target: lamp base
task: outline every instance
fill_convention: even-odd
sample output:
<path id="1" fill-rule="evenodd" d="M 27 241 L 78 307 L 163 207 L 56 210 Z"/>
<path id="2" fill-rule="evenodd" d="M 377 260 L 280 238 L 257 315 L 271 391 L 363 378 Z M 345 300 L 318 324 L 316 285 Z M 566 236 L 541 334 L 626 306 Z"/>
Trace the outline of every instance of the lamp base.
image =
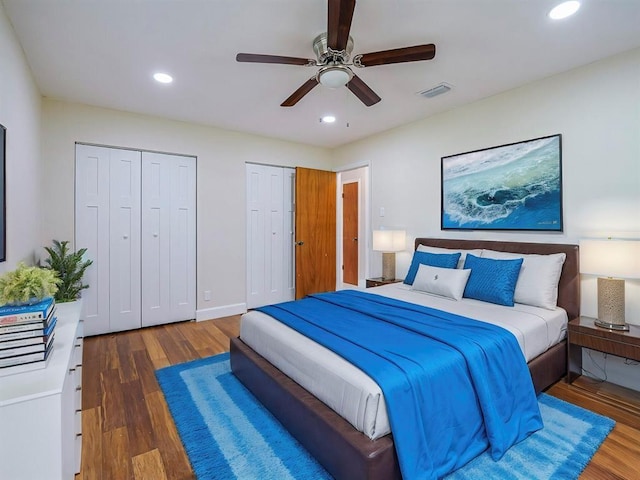
<path id="1" fill-rule="evenodd" d="M 630 329 L 628 324 L 618 324 L 603 322 L 595 318 L 594 323 L 597 327 L 608 329 L 610 330 L 625 331 L 629 331 Z"/>
<path id="2" fill-rule="evenodd" d="M 594 322 L 597 327 L 613 330 L 624 331 L 628 331 L 629 327 L 625 322 L 625 283 L 623 279 L 605 278 L 600 277 L 597 281 L 598 299 L 598 317 Z"/>
<path id="3" fill-rule="evenodd" d="M 391 280 L 395 279 L 396 268 L 395 263 L 396 265 L 395 258 L 395 253 L 384 252 L 382 255 L 383 257 L 383 269 L 382 276 L 383 280 Z"/>

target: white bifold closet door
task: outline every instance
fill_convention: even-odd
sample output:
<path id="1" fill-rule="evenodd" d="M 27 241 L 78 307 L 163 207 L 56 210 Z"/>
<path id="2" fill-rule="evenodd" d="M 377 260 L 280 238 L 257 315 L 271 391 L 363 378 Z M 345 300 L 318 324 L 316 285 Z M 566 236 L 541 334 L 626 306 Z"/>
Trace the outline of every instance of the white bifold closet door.
<path id="1" fill-rule="evenodd" d="M 195 318 L 196 281 L 196 210 L 196 179 L 195 158 L 147 152 L 142 152 L 142 327 Z"/>
<path id="2" fill-rule="evenodd" d="M 247 308 L 255 308 L 259 306 L 291 300 L 295 298 L 294 251 L 294 201 L 295 169 L 253 164 L 247 164 L 246 169 L 247 191 Z"/>
<path id="3" fill-rule="evenodd" d="M 91 287 L 82 293 L 86 334 L 91 335 L 131 329 L 194 318 L 196 306 L 196 271 L 195 158 L 78 144 L 76 148 L 76 248 L 87 247 L 87 256 L 95 262 L 87 271 L 85 281 Z"/>

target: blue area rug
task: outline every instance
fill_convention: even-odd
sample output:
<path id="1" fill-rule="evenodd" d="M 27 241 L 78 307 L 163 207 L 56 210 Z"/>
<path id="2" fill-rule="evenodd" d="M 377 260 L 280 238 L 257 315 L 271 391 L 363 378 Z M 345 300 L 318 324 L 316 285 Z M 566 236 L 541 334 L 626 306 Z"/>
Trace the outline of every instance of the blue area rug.
<path id="1" fill-rule="evenodd" d="M 156 374 L 192 466 L 198 480 L 319 480 L 332 478 L 229 371 L 229 354 L 219 355 L 157 370 Z M 480 479 L 567 480 L 576 479 L 616 423 L 612 420 L 542 393 L 538 398 L 545 427 L 508 451 L 500 461 L 494 462 L 486 452 L 446 478 L 450 480 Z"/>

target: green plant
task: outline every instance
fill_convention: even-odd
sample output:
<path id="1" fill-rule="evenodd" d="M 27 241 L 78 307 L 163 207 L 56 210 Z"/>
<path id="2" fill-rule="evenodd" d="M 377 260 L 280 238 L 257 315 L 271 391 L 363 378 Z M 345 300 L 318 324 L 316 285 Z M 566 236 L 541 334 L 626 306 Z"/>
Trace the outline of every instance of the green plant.
<path id="1" fill-rule="evenodd" d="M 58 290 L 55 295 L 56 302 L 68 302 L 77 300 L 80 296 L 81 290 L 88 288 L 89 286 L 81 282 L 86 269 L 93 263 L 91 260 L 82 260 L 87 248 L 82 248 L 75 252 L 71 251 L 68 246 L 69 241 L 63 241 L 53 240 L 53 247 L 44 247 L 50 256 L 44 262 L 48 265 L 44 267 L 56 271 L 60 279 Z"/>
<path id="2" fill-rule="evenodd" d="M 32 303 L 41 300 L 46 297 L 54 296 L 58 290 L 58 284 L 60 280 L 55 272 L 47 269 L 36 266 L 30 267 L 21 262 L 15 270 L 7 272 L 0 277 L 0 304 L 11 304 Z"/>

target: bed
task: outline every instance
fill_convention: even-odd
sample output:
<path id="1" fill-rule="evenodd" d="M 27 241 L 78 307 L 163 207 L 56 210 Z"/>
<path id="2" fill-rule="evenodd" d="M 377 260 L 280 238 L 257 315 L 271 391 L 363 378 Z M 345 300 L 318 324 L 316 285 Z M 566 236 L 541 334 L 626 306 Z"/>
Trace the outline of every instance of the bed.
<path id="1" fill-rule="evenodd" d="M 239 338 L 231 341 L 231 365 L 234 373 L 336 479 L 386 479 L 401 478 L 392 436 L 381 432 L 365 432 L 363 427 L 356 430 L 353 418 L 346 420 L 314 395 L 294 381 Z M 425 246 L 464 250 L 485 249 L 500 252 L 512 252 L 522 254 L 545 254 L 564 253 L 566 257 L 559 280 L 557 305 L 566 313 L 565 322 L 579 316 L 579 283 L 577 246 L 571 245 L 418 238 L 416 242 L 416 250 Z M 528 365 L 536 392 L 542 391 L 564 375 L 566 368 L 566 342 L 562 333 L 551 335 L 557 337 L 552 346 L 537 346 L 543 350 L 528 360 Z"/>

